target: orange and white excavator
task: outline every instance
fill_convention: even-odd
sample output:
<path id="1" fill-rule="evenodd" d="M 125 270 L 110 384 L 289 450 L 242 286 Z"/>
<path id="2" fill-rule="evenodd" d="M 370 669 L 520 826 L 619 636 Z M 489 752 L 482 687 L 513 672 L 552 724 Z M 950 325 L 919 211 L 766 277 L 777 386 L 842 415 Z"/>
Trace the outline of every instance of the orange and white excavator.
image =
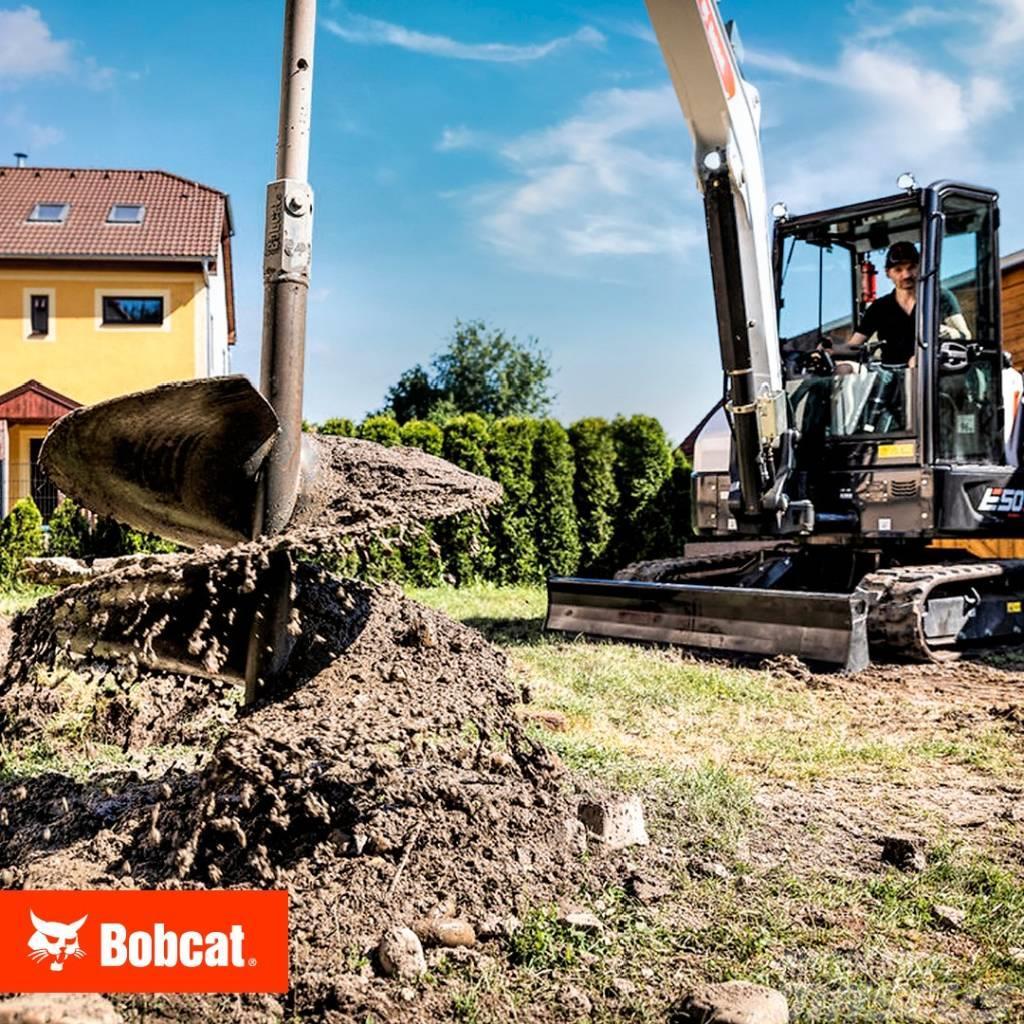
<path id="1" fill-rule="evenodd" d="M 904 174 L 894 195 L 794 217 L 779 205 L 770 231 L 759 137 L 760 99 L 742 72 L 735 29 L 723 23 L 715 0 L 646 0 L 648 11 L 694 144 L 698 188 L 703 195 L 725 396 L 721 413 L 709 421 L 696 443 L 693 478 L 694 534 L 683 557 L 629 567 L 612 580 L 554 578 L 548 584 L 547 628 L 575 633 L 666 642 L 761 654 L 789 653 L 855 670 L 873 656 L 934 660 L 979 645 L 1024 641 L 1024 560 L 979 560 L 964 549 L 936 550 L 933 540 L 1010 537 L 1024 527 L 1024 474 L 1019 464 L 1021 375 L 1009 367 L 1001 339 L 998 245 L 999 199 L 993 190 L 947 179 L 922 187 Z M 916 289 L 901 355 L 880 328 L 869 335 L 879 265 L 894 269 L 894 255 L 912 269 Z"/>

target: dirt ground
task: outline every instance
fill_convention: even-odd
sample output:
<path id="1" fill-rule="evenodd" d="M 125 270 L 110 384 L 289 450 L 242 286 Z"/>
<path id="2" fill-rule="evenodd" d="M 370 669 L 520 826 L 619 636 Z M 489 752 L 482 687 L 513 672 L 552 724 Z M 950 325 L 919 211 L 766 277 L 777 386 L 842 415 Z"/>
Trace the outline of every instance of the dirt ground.
<path id="1" fill-rule="evenodd" d="M 1003 997 L 997 1017 L 962 994 L 994 973 L 947 983 L 959 1015 L 863 1008 L 831 1016 L 836 977 L 870 1001 L 875 990 L 914 991 L 893 963 L 905 937 L 885 930 L 891 880 L 879 860 L 883 836 L 902 833 L 936 850 L 933 893 L 975 898 L 946 868 L 951 840 L 1019 873 L 1024 845 L 1024 678 L 1017 652 L 947 664 L 879 666 L 852 677 L 816 674 L 791 658 L 761 666 L 743 735 L 758 737 L 757 717 L 798 748 L 841 712 L 843 730 L 871 741 L 843 751 L 863 761 L 791 781 L 773 762 L 795 756 L 780 747 L 742 766 L 758 783 L 716 769 L 688 790 L 642 783 L 653 843 L 610 852 L 588 837 L 576 814 L 580 800 L 607 792 L 599 772 L 565 768 L 555 749 L 568 749 L 559 722 L 523 728 L 523 669 L 481 632 L 407 598 L 396 588 L 340 579 L 325 568 L 340 541 L 486 506 L 499 495 L 492 485 L 421 454 L 332 438 L 321 487 L 290 533 L 271 542 L 197 552 L 118 570 L 54 593 L 0 629 L 0 885 L 24 888 L 287 888 L 291 897 L 291 989 L 285 997 L 114 997 L 128 1021 L 301 1021 L 664 1020 L 684 986 L 713 977 L 754 977 L 787 990 L 799 1021 L 1016 1021 L 1013 997 Z M 288 668 L 252 707 L 241 708 L 240 693 L 249 625 L 284 578 L 288 600 Z M 427 948 L 428 976 L 415 984 L 387 978 L 375 950 L 388 927 L 416 924 L 432 914 L 464 921 L 474 930 L 469 948 Z M 1020 925 L 967 938 L 927 931 L 930 889 L 911 894 L 916 941 L 932 957 L 982 958 L 998 967 L 1024 939 Z M 1005 901 L 1004 917 L 1024 910 L 1016 888 L 991 871 L 977 883 Z M 630 739 L 641 749 L 670 711 L 667 691 Z M 674 742 L 709 711 L 697 683 Z M 580 905 L 600 913 L 597 926 L 563 925 L 556 916 Z M 577 696 L 593 700 L 594 665 L 584 666 Z M 701 661 L 670 652 L 671 669 L 693 673 Z M 593 744 L 574 749 L 580 764 L 601 759 Z M 839 936 L 823 962 L 821 930 Z"/>

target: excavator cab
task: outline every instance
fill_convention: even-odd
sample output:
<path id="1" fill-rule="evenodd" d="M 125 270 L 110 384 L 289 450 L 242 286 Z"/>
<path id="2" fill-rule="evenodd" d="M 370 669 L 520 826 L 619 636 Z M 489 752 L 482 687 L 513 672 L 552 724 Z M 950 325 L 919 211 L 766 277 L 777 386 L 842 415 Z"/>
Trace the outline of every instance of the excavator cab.
<path id="1" fill-rule="evenodd" d="M 780 350 L 790 421 L 799 436 L 788 494 L 792 501 L 809 501 L 815 510 L 813 532 L 904 539 L 967 533 L 993 525 L 977 508 L 985 486 L 1004 486 L 1016 465 L 1012 409 L 1004 409 L 1004 361 L 1000 331 L 997 194 L 989 190 L 945 181 L 874 201 L 776 221 L 773 248 Z M 886 253 L 896 244 L 919 254 L 912 340 L 901 349 L 876 335 L 854 349 L 849 343 L 870 307 L 893 288 L 885 278 Z M 736 525 L 719 499 L 697 503 L 698 531 L 713 534 L 733 533 Z M 697 466 L 713 472 L 714 488 L 704 487 L 704 494 L 725 494 L 727 466 Z"/>

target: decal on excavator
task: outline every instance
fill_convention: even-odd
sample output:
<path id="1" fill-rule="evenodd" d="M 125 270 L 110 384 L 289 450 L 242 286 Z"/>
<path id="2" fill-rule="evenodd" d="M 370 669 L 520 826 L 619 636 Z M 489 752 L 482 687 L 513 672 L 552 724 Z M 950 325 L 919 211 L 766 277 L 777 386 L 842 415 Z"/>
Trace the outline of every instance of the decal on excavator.
<path id="1" fill-rule="evenodd" d="M 1007 513 L 1015 516 L 1020 514 L 1024 508 L 1024 490 L 1011 488 L 987 487 L 978 506 L 978 512 L 999 513 Z"/>
<path id="2" fill-rule="evenodd" d="M 713 59 L 716 66 L 723 89 L 728 99 L 732 99 L 736 91 L 736 81 L 732 63 L 727 48 L 730 44 L 722 36 L 714 5 L 716 0 L 698 0 L 698 6 Z"/>

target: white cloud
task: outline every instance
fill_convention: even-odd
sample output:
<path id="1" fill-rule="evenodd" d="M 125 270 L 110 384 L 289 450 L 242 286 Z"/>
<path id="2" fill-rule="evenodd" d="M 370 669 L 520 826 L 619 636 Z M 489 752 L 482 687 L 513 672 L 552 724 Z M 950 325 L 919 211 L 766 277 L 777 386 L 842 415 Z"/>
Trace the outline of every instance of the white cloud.
<path id="1" fill-rule="evenodd" d="M 0 78 L 13 79 L 27 79 L 53 73 L 64 73 L 70 71 L 73 65 L 70 42 L 54 39 L 49 28 L 35 8 L 26 6 L 13 10 L 0 10 Z"/>
<path id="2" fill-rule="evenodd" d="M 747 49 L 745 53 L 744 66 L 757 68 L 789 76 L 832 84 L 841 84 L 842 78 L 837 71 L 799 62 L 785 55 Z"/>
<path id="3" fill-rule="evenodd" d="M 7 110 L 0 121 L 9 130 L 19 149 L 24 147 L 31 154 L 60 143 L 64 138 L 63 132 L 54 126 L 37 122 L 29 117 L 27 109 L 24 105 L 19 104 Z"/>
<path id="4" fill-rule="evenodd" d="M 77 60 L 72 41 L 56 39 L 37 9 L 24 6 L 14 10 L 0 10 L 0 83 L 9 87 L 33 79 L 54 75 L 65 75 L 83 83 L 88 89 L 101 90 L 112 86 L 117 74 L 113 68 L 101 66 L 92 56 Z"/>
<path id="5" fill-rule="evenodd" d="M 442 152 L 472 148 L 481 144 L 481 136 L 467 127 L 461 125 L 453 128 L 445 126 L 441 137 L 435 145 L 435 149 Z"/>
<path id="6" fill-rule="evenodd" d="M 331 19 L 324 19 L 322 23 L 327 30 L 348 42 L 365 45 L 390 45 L 414 52 L 453 59 L 505 63 L 527 62 L 542 59 L 571 45 L 602 46 L 605 40 L 604 35 L 588 25 L 570 35 L 556 38 L 542 44 L 520 45 L 501 43 L 463 43 L 446 36 L 424 33 L 396 24 L 355 14 L 347 14 L 344 23 Z"/>
<path id="7" fill-rule="evenodd" d="M 700 241 L 699 205 L 687 154 L 686 130 L 672 89 L 664 88 L 640 90 L 612 89 L 589 95 L 578 114 L 549 128 L 511 139 L 498 150 L 510 171 L 508 180 L 483 186 L 459 197 L 467 201 L 483 241 L 529 269 L 564 274 L 593 273 L 595 258 L 677 255 Z M 680 199 L 688 194 L 694 197 L 691 205 Z"/>

